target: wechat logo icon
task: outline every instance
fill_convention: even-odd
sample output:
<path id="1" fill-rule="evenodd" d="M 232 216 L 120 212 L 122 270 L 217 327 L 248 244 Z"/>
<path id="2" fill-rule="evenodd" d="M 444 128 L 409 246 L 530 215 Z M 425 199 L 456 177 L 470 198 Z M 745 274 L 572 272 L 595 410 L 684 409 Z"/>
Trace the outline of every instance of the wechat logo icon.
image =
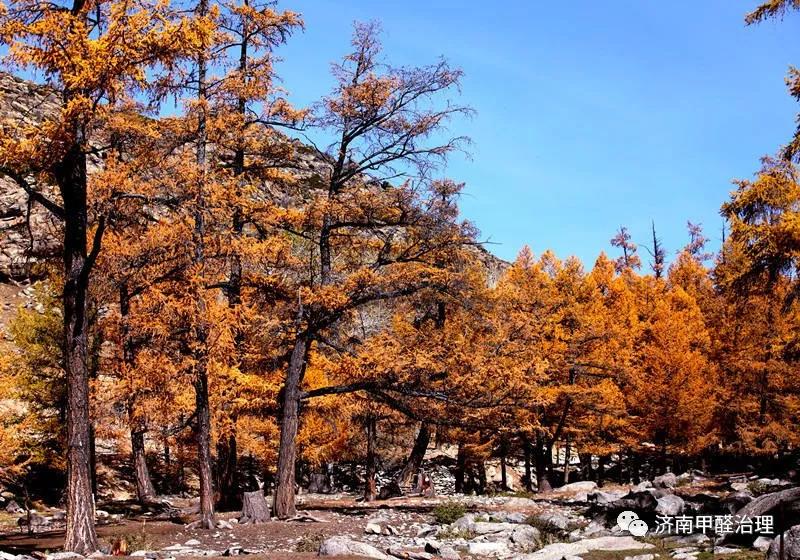
<path id="1" fill-rule="evenodd" d="M 644 536 L 648 532 L 649 528 L 646 522 L 640 519 L 636 513 L 629 510 L 625 510 L 618 515 L 617 520 L 617 524 L 621 529 L 629 531 L 631 535 L 639 537 Z"/>

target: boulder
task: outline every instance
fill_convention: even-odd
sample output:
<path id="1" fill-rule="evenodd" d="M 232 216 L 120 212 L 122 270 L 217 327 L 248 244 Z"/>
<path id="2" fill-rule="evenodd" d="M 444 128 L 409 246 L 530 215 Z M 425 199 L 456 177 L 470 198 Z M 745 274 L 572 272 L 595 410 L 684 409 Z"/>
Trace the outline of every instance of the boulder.
<path id="1" fill-rule="evenodd" d="M 584 493 L 591 492 L 597 489 L 597 484 L 593 481 L 580 481 L 568 484 L 567 484 L 555 489 L 555 492 L 564 493 L 569 492 L 580 493 Z"/>
<path id="2" fill-rule="evenodd" d="M 425 552 L 438 556 L 443 560 L 459 560 L 460 556 L 456 550 L 450 546 L 444 545 L 436 541 L 430 541 L 425 543 Z"/>
<path id="3" fill-rule="evenodd" d="M 740 519 L 746 516 L 752 519 L 758 516 L 772 515 L 775 519 L 779 518 L 779 509 L 782 503 L 784 518 L 787 526 L 791 527 L 800 524 L 800 486 L 759 496 L 736 512 Z M 732 542 L 741 541 L 752 542 L 757 535 L 743 535 L 736 533 L 729 533 L 723 537 L 723 542 Z"/>
<path id="4" fill-rule="evenodd" d="M 576 556 L 594 551 L 612 551 L 650 549 L 655 545 L 640 542 L 630 536 L 608 536 L 582 540 L 571 543 L 554 543 L 546 546 L 540 550 L 530 554 L 520 555 L 517 560 L 561 560 L 566 557 Z"/>
<path id="5" fill-rule="evenodd" d="M 368 534 L 380 535 L 382 532 L 382 528 L 380 524 L 374 521 L 372 521 L 367 523 L 364 530 L 365 533 Z"/>
<path id="6" fill-rule="evenodd" d="M 384 553 L 375 547 L 368 544 L 356 541 L 344 536 L 336 536 L 326 539 L 321 545 L 319 551 L 319 556 L 359 556 L 377 559 L 378 560 L 394 560 L 392 556 Z"/>
<path id="7" fill-rule="evenodd" d="M 800 558 L 800 525 L 795 525 L 783 533 L 783 540 L 784 554 L 783 558 L 788 559 L 796 559 Z M 777 535 L 767 550 L 766 560 L 781 560 L 780 553 L 780 535 Z"/>
<path id="8" fill-rule="evenodd" d="M 467 513 L 458 519 L 450 525 L 453 528 L 460 530 L 464 530 L 471 531 L 474 529 L 475 521 L 475 513 Z"/>
<path id="9" fill-rule="evenodd" d="M 591 492 L 587 494 L 587 500 L 591 503 L 595 503 L 598 505 L 605 505 L 611 503 L 624 497 L 627 492 L 621 491 L 604 491 L 596 490 L 598 491 Z"/>
<path id="10" fill-rule="evenodd" d="M 677 476 L 673 473 L 667 473 L 657 477 L 653 481 L 653 486 L 656 488 L 674 488 L 678 485 L 678 480 Z"/>
<path id="11" fill-rule="evenodd" d="M 57 552 L 55 553 L 48 554 L 45 556 L 45 560 L 83 560 L 84 556 L 74 552 Z"/>
<path id="12" fill-rule="evenodd" d="M 752 547 L 754 549 L 762 552 L 766 552 L 769 548 L 774 539 L 762 536 L 760 536 L 753 542 Z"/>
<path id="13" fill-rule="evenodd" d="M 658 514 L 666 516 L 676 516 L 682 513 L 686 504 L 683 499 L 675 495 L 667 495 L 657 499 L 657 503 L 655 511 Z"/>
<path id="14" fill-rule="evenodd" d="M 554 530 L 565 531 L 570 527 L 570 519 L 562 513 L 557 511 L 552 512 L 546 512 L 538 514 L 534 517 L 536 524 L 540 527 Z"/>
<path id="15" fill-rule="evenodd" d="M 505 531 L 512 531 L 518 527 L 518 524 L 500 522 L 502 523 L 490 522 L 474 522 L 471 527 L 471 531 L 478 535 L 484 535 L 498 533 Z"/>
<path id="16" fill-rule="evenodd" d="M 720 505 L 723 511 L 726 513 L 734 514 L 754 499 L 752 494 L 740 492 L 727 495 L 720 501 Z"/>
<path id="17" fill-rule="evenodd" d="M 528 514 L 521 512 L 511 512 L 505 514 L 504 519 L 505 522 L 519 524 L 525 523 L 529 517 Z"/>
<path id="18" fill-rule="evenodd" d="M 517 525 L 511 532 L 509 539 L 511 542 L 519 548 L 526 549 L 539 548 L 542 544 L 542 539 L 541 532 L 535 527 L 528 525 Z"/>
<path id="19" fill-rule="evenodd" d="M 25 511 L 17 502 L 12 499 L 6 506 L 5 509 L 6 512 L 11 514 L 24 513 Z"/>
<path id="20" fill-rule="evenodd" d="M 508 556 L 510 553 L 508 546 L 505 542 L 469 542 L 467 550 L 468 554 L 476 556 L 484 556 L 501 557 Z"/>

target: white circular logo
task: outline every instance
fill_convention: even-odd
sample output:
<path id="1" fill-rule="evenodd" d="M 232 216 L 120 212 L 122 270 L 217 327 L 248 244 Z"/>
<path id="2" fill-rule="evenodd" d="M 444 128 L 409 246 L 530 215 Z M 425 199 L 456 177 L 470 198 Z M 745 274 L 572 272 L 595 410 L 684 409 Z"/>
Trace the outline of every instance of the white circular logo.
<path id="1" fill-rule="evenodd" d="M 627 510 L 620 513 L 617 518 L 617 524 L 620 528 L 624 530 L 628 530 L 630 523 L 634 521 L 639 519 L 638 515 L 632 511 Z"/>
<path id="2" fill-rule="evenodd" d="M 646 522 L 639 519 L 638 514 L 629 510 L 625 510 L 620 513 L 617 518 L 617 524 L 621 529 L 629 531 L 634 536 L 640 537 L 645 535 L 648 532 L 649 528 Z"/>

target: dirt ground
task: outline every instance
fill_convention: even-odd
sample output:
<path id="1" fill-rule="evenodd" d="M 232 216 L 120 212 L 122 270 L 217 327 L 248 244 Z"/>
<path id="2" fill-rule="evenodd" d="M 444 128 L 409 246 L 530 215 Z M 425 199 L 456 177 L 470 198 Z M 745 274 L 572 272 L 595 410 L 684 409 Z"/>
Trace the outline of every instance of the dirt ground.
<path id="1" fill-rule="evenodd" d="M 431 522 L 434 518 L 425 510 L 430 510 L 432 506 L 409 503 L 385 502 L 365 507 L 350 500 L 325 502 L 302 510 L 320 521 L 272 521 L 264 524 L 241 526 L 234 524 L 232 529 L 198 530 L 187 530 L 185 526 L 168 521 L 152 521 L 144 519 L 126 519 L 119 522 L 98 525 L 97 530 L 101 543 L 110 545 L 114 540 L 124 537 L 135 549 L 158 550 L 193 539 L 202 542 L 195 548 L 221 551 L 231 546 L 238 546 L 249 552 L 248 558 L 316 558 L 316 551 L 322 539 L 335 535 L 363 536 L 367 518 L 385 512 L 403 511 L 404 520 L 422 523 Z M 59 550 L 63 547 L 64 537 L 63 527 L 56 530 L 38 532 L 33 535 L 13 529 L 10 523 L 3 523 L 0 529 L 0 550 L 16 554 Z M 228 520 L 238 517 L 236 512 L 218 514 L 217 518 Z"/>

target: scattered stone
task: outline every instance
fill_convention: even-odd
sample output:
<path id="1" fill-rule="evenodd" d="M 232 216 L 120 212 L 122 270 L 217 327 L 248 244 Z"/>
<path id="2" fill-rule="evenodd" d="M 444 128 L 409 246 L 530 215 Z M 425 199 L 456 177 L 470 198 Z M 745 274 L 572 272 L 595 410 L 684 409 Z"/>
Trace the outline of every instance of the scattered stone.
<path id="1" fill-rule="evenodd" d="M 223 556 L 234 556 L 238 555 L 242 553 L 242 549 L 241 546 L 232 546 L 228 548 L 223 552 Z"/>
<path id="2" fill-rule="evenodd" d="M 559 492 L 569 492 L 584 493 L 591 492 L 597 489 L 597 483 L 593 481 L 580 481 L 561 486 L 554 491 Z"/>
<path id="3" fill-rule="evenodd" d="M 232 523 L 226 520 L 221 519 L 217 521 L 216 526 L 219 529 L 226 529 L 230 530 L 234 528 L 233 527 Z"/>
<path id="4" fill-rule="evenodd" d="M 730 547 L 721 546 L 714 549 L 714 553 L 717 555 L 723 555 L 732 554 L 736 553 L 741 552 L 742 549 Z"/>
<path id="5" fill-rule="evenodd" d="M 783 533 L 784 558 L 788 559 L 793 559 L 800 558 L 800 525 L 795 525 Z M 767 551 L 766 560 L 780 560 L 780 536 L 776 536 Z"/>
<path id="6" fill-rule="evenodd" d="M 471 527 L 471 531 L 478 535 L 485 535 L 503 532 L 504 531 L 513 531 L 519 525 L 510 523 L 480 522 L 474 522 Z"/>
<path id="7" fill-rule="evenodd" d="M 654 548 L 652 544 L 640 542 L 630 536 L 608 536 L 591 539 L 586 539 L 572 543 L 554 543 L 546 546 L 540 550 L 530 554 L 520 555 L 517 560 L 561 560 L 565 557 L 572 557 L 596 550 L 603 551 L 612 551 L 646 549 Z"/>
<path id="8" fill-rule="evenodd" d="M 421 526 L 417 532 L 416 536 L 422 538 L 429 537 L 435 535 L 439 528 L 426 524 Z"/>
<path id="9" fill-rule="evenodd" d="M 526 522 L 528 518 L 527 514 L 520 512 L 513 512 L 506 514 L 504 518 L 506 522 L 511 523 L 521 524 Z"/>
<path id="10" fill-rule="evenodd" d="M 772 543 L 773 539 L 764 536 L 760 536 L 753 542 L 752 547 L 754 549 L 762 552 L 766 552 L 769 548 Z"/>
<path id="11" fill-rule="evenodd" d="M 587 494 L 587 501 L 600 505 L 604 505 L 612 503 L 624 497 L 627 492 L 621 491 L 604 491 L 596 490 L 598 491 L 591 492 Z"/>
<path id="12" fill-rule="evenodd" d="M 678 481 L 677 476 L 673 473 L 667 473 L 653 479 L 653 486 L 656 488 L 676 488 Z"/>
<path id="13" fill-rule="evenodd" d="M 528 525 L 517 525 L 511 532 L 509 539 L 514 544 L 521 548 L 527 549 L 536 547 L 539 548 L 542 543 L 541 532 L 535 527 Z"/>
<path id="14" fill-rule="evenodd" d="M 200 541 L 196 539 L 189 539 L 191 540 L 187 540 L 184 544 L 184 546 L 189 547 L 199 546 L 202 545 L 201 541 Z"/>
<path id="15" fill-rule="evenodd" d="M 506 543 L 504 542 L 469 542 L 467 546 L 468 554 L 479 556 L 491 556 L 496 557 L 507 556 L 510 552 Z"/>
<path id="16" fill-rule="evenodd" d="M 445 546 L 440 549 L 438 556 L 443 560 L 460 560 L 460 556 L 458 552 L 453 548 L 449 546 Z"/>
<path id="17" fill-rule="evenodd" d="M 45 555 L 45 560 L 83 560 L 84 556 L 81 555 L 74 552 L 58 552 L 49 554 Z"/>
<path id="18" fill-rule="evenodd" d="M 658 514 L 666 516 L 676 516 L 682 513 L 686 504 L 683 499 L 673 494 L 670 494 L 657 499 L 657 503 L 655 511 Z"/>
<path id="19" fill-rule="evenodd" d="M 623 559 L 625 560 L 654 560 L 655 556 L 654 554 L 641 554 L 643 555 L 627 556 Z"/>
<path id="20" fill-rule="evenodd" d="M 434 555 L 430 554 L 432 553 L 407 550 L 405 550 L 395 547 L 390 547 L 387 551 L 389 555 L 393 556 L 397 558 L 405 559 L 410 560 L 432 560 Z"/>
<path id="21" fill-rule="evenodd" d="M 392 557 L 382 552 L 378 549 L 368 544 L 356 541 L 344 536 L 335 536 L 327 539 L 321 544 L 319 551 L 319 556 L 363 556 L 380 560 L 392 560 Z"/>
<path id="22" fill-rule="evenodd" d="M 543 527 L 548 527 L 563 531 L 567 530 L 570 524 L 570 519 L 564 514 L 558 511 L 553 511 L 535 515 L 535 521 Z"/>
<path id="23" fill-rule="evenodd" d="M 24 513 L 25 511 L 17 502 L 12 499 L 6 506 L 5 509 L 6 512 L 11 514 Z"/>
<path id="24" fill-rule="evenodd" d="M 382 528 L 380 524 L 375 522 L 368 522 L 365 528 L 364 532 L 367 534 L 371 534 L 380 535 L 382 532 Z"/>

